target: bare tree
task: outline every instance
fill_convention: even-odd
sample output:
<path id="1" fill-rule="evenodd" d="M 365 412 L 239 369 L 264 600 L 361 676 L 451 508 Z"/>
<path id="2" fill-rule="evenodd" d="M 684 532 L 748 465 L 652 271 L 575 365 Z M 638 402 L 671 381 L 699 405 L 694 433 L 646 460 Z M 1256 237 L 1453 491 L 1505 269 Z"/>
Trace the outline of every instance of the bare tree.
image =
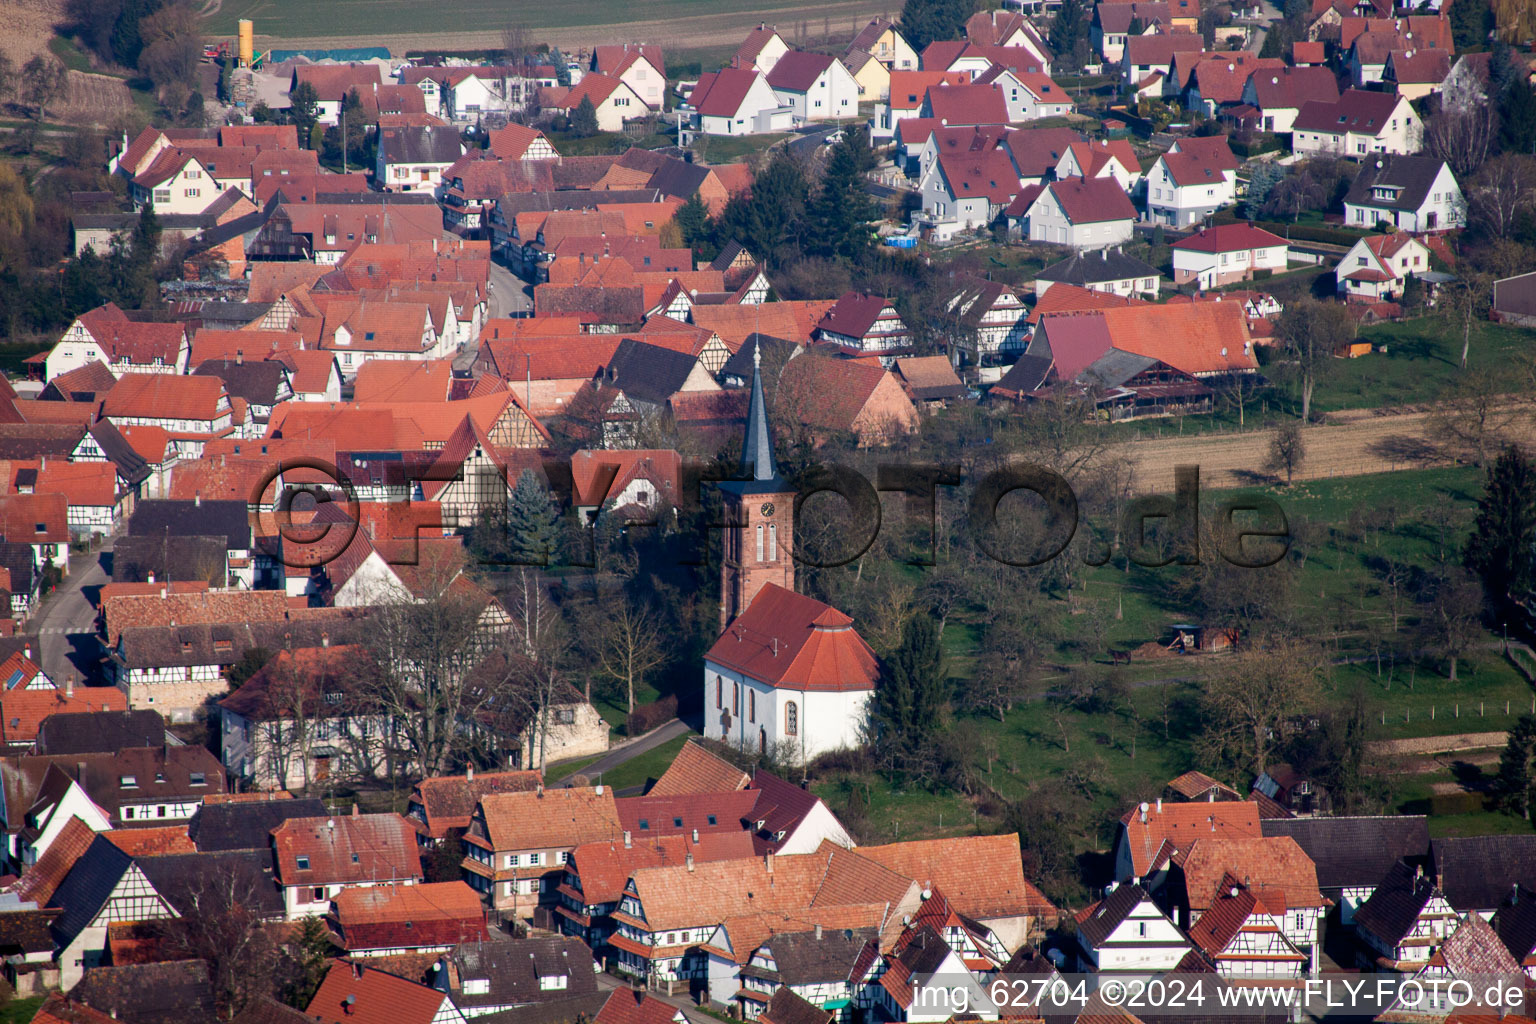
<path id="1" fill-rule="evenodd" d="M 1305 459 L 1306 447 L 1300 424 L 1294 421 L 1287 421 L 1278 426 L 1270 441 L 1267 466 L 1271 471 L 1285 473 L 1287 486 L 1291 484 L 1294 471 L 1299 468 Z"/>
<path id="2" fill-rule="evenodd" d="M 262 891 L 272 885 L 253 861 L 237 853 L 217 855 L 199 871 L 179 873 L 163 894 L 180 916 L 154 921 L 150 926 L 168 959 L 199 959 L 208 963 L 216 1002 L 217 1020 L 229 1020 L 255 996 L 272 994 L 280 953 L 263 926 Z"/>
<path id="3" fill-rule="evenodd" d="M 1266 647 L 1256 647 L 1213 663 L 1204 680 L 1200 706 L 1205 729 L 1200 745 L 1209 765 L 1250 769 L 1255 775 L 1268 768 L 1271 754 L 1284 739 L 1293 718 L 1314 709 L 1321 697 L 1321 684 L 1326 666 L 1319 650 L 1298 642 L 1285 642 Z"/>
<path id="4" fill-rule="evenodd" d="M 501 37 L 503 58 L 510 63 L 518 63 L 534 49 L 532 35 L 527 25 L 519 21 L 511 21 L 502 30 Z"/>
<path id="5" fill-rule="evenodd" d="M 370 695 L 378 711 L 393 721 L 398 734 L 420 771 L 429 776 L 444 773 L 475 743 L 472 732 L 460 724 L 479 720 L 503 695 L 473 675 L 487 651 L 487 637 L 481 621 L 487 609 L 483 590 L 460 583 L 462 563 L 422 548 L 422 563 L 414 567 L 415 600 L 397 596 L 386 600 L 370 620 L 367 645 L 379 669 Z"/>
<path id="6" fill-rule="evenodd" d="M 1317 379 L 1329 365 L 1337 350 L 1356 337 L 1357 325 L 1342 303 L 1305 299 L 1291 304 L 1281 315 L 1276 326 L 1276 331 L 1299 378 L 1301 389 L 1303 423 L 1309 422 L 1311 402 Z"/>
<path id="7" fill-rule="evenodd" d="M 1497 116 L 1492 102 L 1467 106 L 1441 107 L 1429 120 L 1424 130 L 1424 146 L 1431 154 L 1447 163 L 1459 180 L 1464 180 L 1478 170 L 1488 158 L 1498 134 Z"/>
<path id="8" fill-rule="evenodd" d="M 23 66 L 21 74 L 21 94 L 23 101 L 37 107 L 37 117 L 39 121 L 46 120 L 46 107 L 64 95 L 67 83 L 67 72 L 62 64 L 38 54 L 34 56 Z"/>
<path id="9" fill-rule="evenodd" d="M 549 597 L 543 579 L 535 569 L 525 567 L 519 570 L 509 609 L 513 625 L 506 648 L 506 694 L 512 704 L 522 709 L 528 723 L 524 735 L 525 768 L 537 758 L 539 771 L 543 771 L 547 762 L 547 738 L 551 708 L 568 685 L 566 671 L 571 649 L 571 639 L 562 616 Z"/>
<path id="10" fill-rule="evenodd" d="M 1442 291 L 1440 297 L 1441 307 L 1446 317 L 1455 328 L 1459 328 L 1463 335 L 1463 345 L 1460 358 L 1460 367 L 1464 372 L 1467 368 L 1470 351 L 1470 337 L 1473 326 L 1487 318 L 1490 308 L 1491 283 L 1486 276 L 1464 269 L 1460 278 Z"/>
<path id="11" fill-rule="evenodd" d="M 1472 371 L 1457 381 L 1440 398 L 1429 417 L 1429 434 L 1437 440 L 1440 450 L 1449 457 L 1479 466 L 1484 464 L 1492 452 L 1503 444 L 1507 433 L 1520 412 L 1522 404 L 1517 396 L 1505 392 L 1497 379 L 1481 371 Z"/>
<path id="12" fill-rule="evenodd" d="M 1488 161 L 1469 183 L 1466 199 L 1469 224 L 1497 239 L 1507 239 L 1515 230 L 1522 215 L 1536 206 L 1536 167 L 1530 157 L 1520 154 L 1503 154 Z"/>
<path id="13" fill-rule="evenodd" d="M 1245 427 L 1245 407 L 1268 384 L 1259 373 L 1233 373 L 1225 376 L 1216 385 L 1217 393 L 1229 404 L 1239 412 L 1239 428 Z"/>
<path id="14" fill-rule="evenodd" d="M 661 640 L 660 623 L 650 611 L 622 594 L 605 612 L 606 625 L 598 651 L 599 666 L 606 675 L 625 687 L 628 714 L 634 713 L 636 685 L 643 683 L 648 674 L 666 661 L 667 655 Z"/>

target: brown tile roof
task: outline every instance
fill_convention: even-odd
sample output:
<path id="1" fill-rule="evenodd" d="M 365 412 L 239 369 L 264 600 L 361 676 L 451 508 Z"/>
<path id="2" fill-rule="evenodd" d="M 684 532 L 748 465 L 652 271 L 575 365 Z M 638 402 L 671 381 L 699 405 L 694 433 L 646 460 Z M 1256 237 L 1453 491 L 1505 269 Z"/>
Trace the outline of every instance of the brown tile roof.
<path id="1" fill-rule="evenodd" d="M 809 342 L 815 329 L 836 304 L 836 300 L 810 300 L 773 302 L 761 304 L 696 305 L 691 313 L 693 323 L 714 331 L 734 353 L 752 334 L 759 333 L 802 343 Z"/>
<path id="2" fill-rule="evenodd" d="M 537 790 L 533 792 L 505 792 L 484 795 L 480 802 L 491 848 L 498 851 L 508 851 L 570 848 L 587 843 L 618 838 L 622 832 L 612 787 L 599 786 Z"/>
<path id="3" fill-rule="evenodd" d="M 535 790 L 543 779 L 537 770 L 528 770 L 431 777 L 418 782 L 412 794 L 412 803 L 421 805 L 425 821 L 421 828 L 432 838 L 445 838 L 452 829 L 467 829 L 476 806 L 482 796 L 494 793 Z"/>
<path id="4" fill-rule="evenodd" d="M 56 689 L 13 689 L 0 695 L 0 737 L 7 746 L 31 744 L 36 738 L 43 721 L 52 715 L 127 710 L 127 696 L 115 687 L 107 686 L 81 687 L 69 692 L 62 686 Z"/>
<path id="5" fill-rule="evenodd" d="M 415 831 L 404 817 L 393 813 L 288 819 L 272 831 L 279 879 L 283 885 L 311 885 L 421 879 Z M 309 867 L 301 867 L 299 857 L 304 857 Z"/>
<path id="6" fill-rule="evenodd" d="M 595 1024 L 672 1024 L 687 1020 L 686 1016 L 674 1006 L 642 991 L 627 989 L 618 989 L 611 994 L 595 1018 Z"/>
<path id="7" fill-rule="evenodd" d="M 1074 225 L 1129 219 L 1135 219 L 1136 211 L 1127 195 L 1113 178 L 1088 178 L 1074 177 L 1050 183 L 1046 190 L 1063 209 L 1069 221 Z"/>
<path id="8" fill-rule="evenodd" d="M 138 858 L 197 853 L 196 848 L 189 837 L 186 825 L 112 830 L 104 834 L 108 841 L 134 858 Z"/>
<path id="9" fill-rule="evenodd" d="M 1192 911 L 1203 910 L 1215 900 L 1223 877 L 1229 873 L 1253 891 L 1256 897 L 1268 904 L 1277 897 L 1288 907 L 1325 907 L 1327 902 L 1319 891 L 1314 863 L 1291 837 L 1255 838 L 1198 838 L 1175 857 L 1184 874 L 1187 900 Z M 1219 803 L 1187 805 L 1207 809 L 1240 805 Z"/>
<path id="10" fill-rule="evenodd" d="M 404 886 L 380 886 L 345 888 L 334 898 L 332 918 L 345 947 L 348 951 L 450 945 L 488 939 L 484 906 L 479 895 L 462 880 Z"/>
<path id="11" fill-rule="evenodd" d="M 91 360 L 83 366 L 54 377 L 49 383 L 49 388 L 57 391 L 65 401 L 87 401 L 98 400 L 115 385 L 117 378 L 107 366 L 98 360 Z"/>
<path id="12" fill-rule="evenodd" d="M 110 508 L 116 504 L 118 496 L 117 467 L 109 462 L 69 462 L 44 460 L 38 472 L 36 493 L 63 493 L 71 507 L 88 507 Z"/>
<path id="13" fill-rule="evenodd" d="M 1055 908 L 1038 889 L 1024 878 L 1017 835 L 1005 834 L 905 842 L 873 847 L 859 847 L 859 853 L 917 881 L 922 887 L 939 886 L 957 912 L 973 918 L 983 919 L 1024 914 L 1043 916 L 1055 915 Z"/>
<path id="14" fill-rule="evenodd" d="M 1121 817 L 1125 840 L 1130 844 L 1133 874 L 1144 876 L 1154 868 L 1160 853 L 1171 852 L 1172 848 L 1183 848 L 1203 837 L 1217 836 L 1255 838 L 1261 835 L 1257 807 L 1249 801 L 1208 803 L 1165 803 L 1147 806 L 1146 821 L 1142 820 L 1139 808 L 1134 808 Z M 1164 851 L 1164 843 L 1169 844 L 1170 850 Z"/>
<path id="15" fill-rule="evenodd" d="M 781 56 L 768 75 L 768 82 L 773 89 L 781 91 L 807 92 L 821 76 L 836 60 L 829 55 L 790 50 Z"/>
<path id="16" fill-rule="evenodd" d="M 286 595 L 281 591 L 192 591 L 179 594 L 125 595 L 102 604 L 109 644 L 115 644 L 123 629 L 135 627 L 283 621 L 287 616 Z"/>
<path id="17" fill-rule="evenodd" d="M 572 851 L 570 862 L 580 881 L 582 896 L 587 904 L 618 902 L 630 875 L 642 868 L 686 865 L 687 856 L 691 854 L 696 864 L 712 861 L 753 857 L 755 853 L 751 835 L 743 830 L 735 833 L 701 834 L 696 844 L 690 835 L 637 836 L 632 833 L 629 847 L 619 840 L 583 844 Z"/>
<path id="18" fill-rule="evenodd" d="M 117 1018 L 75 1001 L 61 993 L 52 993 L 31 1019 L 31 1024 L 117 1024 Z"/>
<path id="19" fill-rule="evenodd" d="M 47 849 L 23 875 L 13 891 L 19 899 L 46 907 L 60 884 L 94 840 L 96 834 L 80 817 L 72 817 L 62 828 Z"/>
<path id="20" fill-rule="evenodd" d="M 1191 770 L 1180 775 L 1169 781 L 1167 788 L 1190 800 L 1204 797 L 1213 790 L 1236 799 L 1241 797 L 1236 790 L 1229 786 L 1200 771 Z"/>
<path id="21" fill-rule="evenodd" d="M 68 544 L 67 499 L 63 494 L 12 494 L 0 496 L 0 537 L 11 543 L 24 544 Z"/>
<path id="22" fill-rule="evenodd" d="M 746 788 L 750 780 L 745 772 L 707 749 L 698 742 L 690 741 L 680 750 L 666 770 L 646 794 L 650 796 L 671 796 L 698 793 L 727 792 Z"/>
<path id="23" fill-rule="evenodd" d="M 1095 315 L 1102 317 L 1115 348 L 1156 359 L 1192 375 L 1257 369 L 1257 363 L 1243 310 L 1239 303 L 1199 303 L 1108 309 Z"/>

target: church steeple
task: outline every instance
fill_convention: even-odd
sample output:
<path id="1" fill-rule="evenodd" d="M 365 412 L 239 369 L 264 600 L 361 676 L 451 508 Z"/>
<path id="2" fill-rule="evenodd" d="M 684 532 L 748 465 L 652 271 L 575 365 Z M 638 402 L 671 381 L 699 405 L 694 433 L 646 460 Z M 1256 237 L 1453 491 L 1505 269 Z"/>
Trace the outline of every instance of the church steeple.
<path id="1" fill-rule="evenodd" d="M 725 501 L 726 526 L 724 533 L 720 602 L 722 630 L 749 605 L 769 582 L 788 590 L 794 590 L 793 537 L 794 490 L 778 474 L 761 373 L 761 335 L 753 339 L 753 372 L 739 478 L 719 484 Z"/>
<path id="2" fill-rule="evenodd" d="M 766 482 L 778 479 L 770 426 L 766 410 L 766 404 L 761 376 L 761 334 L 753 339 L 753 373 L 748 411 L 741 460 L 741 476 L 757 482 Z"/>

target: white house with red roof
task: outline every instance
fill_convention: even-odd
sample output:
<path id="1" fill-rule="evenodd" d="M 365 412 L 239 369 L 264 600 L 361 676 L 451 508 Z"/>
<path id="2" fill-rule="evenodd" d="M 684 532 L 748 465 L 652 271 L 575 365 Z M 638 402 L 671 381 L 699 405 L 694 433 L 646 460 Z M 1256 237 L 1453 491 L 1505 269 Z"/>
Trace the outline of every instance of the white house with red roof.
<path id="1" fill-rule="evenodd" d="M 782 105 L 792 108 L 794 121 L 800 122 L 830 118 L 856 117 L 858 113 L 858 84 L 843 63 L 830 55 L 791 51 L 784 54 L 768 73 L 768 82 Z"/>
<path id="2" fill-rule="evenodd" d="M 719 71 L 702 74 L 688 99 L 688 106 L 693 109 L 695 128 L 707 135 L 740 135 L 789 130 L 793 120 L 793 108 L 783 104 L 762 73 L 754 68 L 724 68 Z"/>
<path id="3" fill-rule="evenodd" d="M 1299 66 L 1277 70 L 1269 70 L 1250 76 L 1244 85 L 1241 102 L 1261 111 L 1263 130 L 1267 132 L 1289 133 L 1301 108 L 1307 102 L 1336 103 L 1339 95 L 1335 77 L 1329 68 L 1317 66 Z"/>
<path id="4" fill-rule="evenodd" d="M 1059 243 L 1079 248 L 1097 248 L 1129 242 L 1133 237 L 1136 211 L 1120 184 L 1112 177 L 1086 179 L 1075 177 L 1053 182 L 1037 194 L 1022 217 L 1027 227 L 1025 234 L 1030 240 Z"/>
<path id="5" fill-rule="evenodd" d="M 995 63 L 991 68 L 976 79 L 978 84 L 997 84 L 1002 91 L 1007 109 L 1009 123 L 1014 124 L 1045 118 L 1066 116 L 1075 108 L 1069 94 L 1047 74 L 1039 72 L 1020 72 Z"/>
<path id="6" fill-rule="evenodd" d="M 1159 156 L 1147 176 L 1146 220 L 1175 227 L 1186 227 L 1200 222 L 1221 208 L 1232 204 L 1236 197 L 1236 171 L 1240 163 L 1232 153 L 1224 137 L 1179 139 L 1168 152 Z"/>
<path id="7" fill-rule="evenodd" d="M 1229 873 L 1223 879 L 1211 904 L 1189 929 L 1189 937 L 1214 963 L 1220 976 L 1238 978 L 1300 978 L 1307 967 L 1310 956 L 1288 938 L 1282 927 L 1288 909 L 1284 893 L 1273 889 L 1253 889 Z"/>
<path id="8" fill-rule="evenodd" d="M 794 590 L 792 490 L 777 472 L 758 360 L 755 356 L 741 466 L 744 479 L 721 483 L 729 519 L 722 570 L 722 634 L 704 658 L 704 737 L 761 753 L 773 751 L 801 763 L 833 750 L 857 747 L 864 739 L 879 669 L 875 653 L 854 628 L 851 617 Z"/>
<path id="9" fill-rule="evenodd" d="M 620 79 L 594 72 L 582 76 L 581 81 L 546 103 L 546 107 L 569 116 L 579 108 L 583 99 L 590 99 L 595 111 L 599 130 L 607 132 L 622 131 L 624 123 L 648 115 L 649 109 L 641 96 Z"/>
<path id="10" fill-rule="evenodd" d="M 620 80 L 632 89 L 651 110 L 661 110 L 666 86 L 665 61 L 660 47 L 652 44 L 625 43 L 616 45 L 601 45 L 594 48 L 591 70 Z"/>
<path id="11" fill-rule="evenodd" d="M 1012 162 L 1005 150 L 995 148 L 979 152 L 943 152 L 924 174 L 919 186 L 922 197 L 922 214 L 930 220 L 955 224 L 960 229 L 981 228 L 991 224 L 1015 198 L 1021 187 Z"/>
<path id="12" fill-rule="evenodd" d="M 150 207 L 159 215 L 201 213 L 223 194 L 223 189 L 209 171 L 204 161 L 192 151 L 172 148 L 162 151 L 146 169 L 131 178 L 131 192 L 134 203 L 141 208 Z"/>
<path id="13" fill-rule="evenodd" d="M 1125 193 L 1131 192 L 1142 179 L 1142 168 L 1129 142 L 1123 139 L 1115 140 L 1104 139 L 1096 142 L 1072 142 L 1056 164 L 1055 176 L 1059 181 L 1070 178 L 1113 179 Z"/>
<path id="14" fill-rule="evenodd" d="M 1245 222 L 1207 227 L 1175 243 L 1172 248 L 1175 283 L 1180 285 L 1193 281 L 1204 289 L 1251 279 L 1256 271 L 1285 272 L 1288 264 L 1288 245 L 1287 240 Z"/>
<path id="15" fill-rule="evenodd" d="M 1401 295 L 1409 275 L 1421 275 L 1431 270 L 1430 250 L 1421 240 L 1403 231 L 1389 235 L 1375 235 L 1360 239 L 1345 255 L 1336 268 L 1337 291 L 1347 299 L 1373 302 L 1394 299 Z"/>
<path id="16" fill-rule="evenodd" d="M 48 354 L 44 364 L 46 381 L 95 362 L 102 363 L 116 375 L 127 373 L 182 374 L 186 369 L 190 349 L 184 325 L 175 323 L 142 323 L 129 320 L 126 314 L 112 302 L 78 315 Z"/>
<path id="17" fill-rule="evenodd" d="M 1423 123 L 1406 97 L 1393 93 L 1348 89 L 1334 103 L 1309 101 L 1297 113 L 1292 125 L 1292 151 L 1297 154 L 1319 154 L 1356 158 L 1375 153 L 1411 154 L 1420 152 L 1423 141 Z"/>
<path id="18" fill-rule="evenodd" d="M 965 27 L 965 33 L 968 41 L 979 46 L 987 46 L 1025 49 L 1037 59 L 1043 72 L 1050 73 L 1051 49 L 1035 27 L 1021 12 L 994 10 L 977 12 L 969 18 Z"/>
<path id="19" fill-rule="evenodd" d="M 859 292 L 849 292 L 840 297 L 818 324 L 816 330 L 818 340 L 841 347 L 854 353 L 890 356 L 908 349 L 911 344 L 910 332 L 891 301 L 883 297 Z"/>
<path id="20" fill-rule="evenodd" d="M 753 68 L 767 75 L 790 48 L 774 27 L 761 23 L 750 32 L 733 57 L 730 66 L 738 68 Z"/>

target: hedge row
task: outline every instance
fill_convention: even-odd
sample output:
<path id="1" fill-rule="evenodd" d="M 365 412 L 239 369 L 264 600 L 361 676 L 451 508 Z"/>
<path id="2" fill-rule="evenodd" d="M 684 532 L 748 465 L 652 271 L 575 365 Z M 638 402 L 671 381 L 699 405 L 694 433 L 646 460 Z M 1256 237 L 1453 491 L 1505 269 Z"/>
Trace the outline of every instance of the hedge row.
<path id="1" fill-rule="evenodd" d="M 669 695 L 653 703 L 639 707 L 629 715 L 626 721 L 626 734 L 630 737 L 640 736 L 676 717 L 679 708 L 676 695 Z"/>

